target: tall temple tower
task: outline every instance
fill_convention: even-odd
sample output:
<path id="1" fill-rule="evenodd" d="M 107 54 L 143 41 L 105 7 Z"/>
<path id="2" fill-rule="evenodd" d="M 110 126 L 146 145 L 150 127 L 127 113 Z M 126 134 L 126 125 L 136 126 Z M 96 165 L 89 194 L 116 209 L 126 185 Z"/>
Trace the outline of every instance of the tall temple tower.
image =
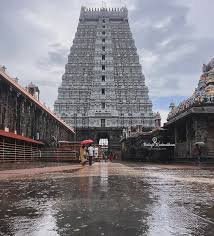
<path id="1" fill-rule="evenodd" d="M 148 89 L 145 85 L 145 80 L 139 60 L 136 47 L 133 39 L 128 20 L 128 12 L 127 8 L 123 7 L 119 9 L 109 9 L 105 8 L 97 9 L 82 7 L 77 30 L 68 58 L 68 62 L 65 67 L 65 73 L 62 77 L 62 83 L 58 90 L 58 98 L 54 104 L 55 112 L 59 114 L 67 123 L 76 128 L 76 130 L 81 129 L 94 129 L 123 128 L 137 125 L 149 129 L 153 128 L 155 124 L 154 114 L 152 110 L 152 105 L 148 95 Z"/>

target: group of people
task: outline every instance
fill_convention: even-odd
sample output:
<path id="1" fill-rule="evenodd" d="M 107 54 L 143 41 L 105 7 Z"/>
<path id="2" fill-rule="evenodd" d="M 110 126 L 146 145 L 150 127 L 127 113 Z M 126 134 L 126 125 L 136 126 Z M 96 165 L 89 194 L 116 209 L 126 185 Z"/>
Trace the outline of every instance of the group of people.
<path id="1" fill-rule="evenodd" d="M 113 152 L 110 152 L 109 155 L 105 155 L 107 154 L 103 153 L 103 160 L 106 162 L 108 159 L 111 163 L 114 159 L 115 161 L 117 158 L 116 154 L 113 154 Z"/>
<path id="2" fill-rule="evenodd" d="M 96 155 L 98 156 L 98 151 L 96 147 L 93 147 L 90 143 L 87 147 L 87 145 L 82 145 L 80 148 L 80 161 L 82 165 L 85 165 L 87 162 L 88 160 L 90 167 L 92 164 L 92 162 Z M 111 163 L 113 160 L 113 159 L 117 159 L 116 153 L 114 156 L 112 152 L 110 152 L 110 155 L 109 153 L 108 157 L 104 154 L 103 153 L 103 158 L 106 162 L 108 159 Z"/>

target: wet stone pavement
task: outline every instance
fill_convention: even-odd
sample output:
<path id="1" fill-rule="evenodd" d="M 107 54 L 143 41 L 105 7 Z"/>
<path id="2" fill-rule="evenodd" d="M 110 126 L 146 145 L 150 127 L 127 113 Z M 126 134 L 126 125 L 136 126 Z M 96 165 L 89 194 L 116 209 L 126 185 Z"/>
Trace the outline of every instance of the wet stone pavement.
<path id="1" fill-rule="evenodd" d="M 154 165 L 119 163 L 107 163 L 103 162 L 77 169 L 67 170 L 11 180 L 1 180 L 0 185 L 0 235 L 37 235 L 41 236 L 54 235 L 74 235 L 89 236 L 104 235 L 113 236 L 156 235 L 160 236 L 175 235 L 214 235 L 214 168 L 207 168 L 200 166 L 164 165 Z"/>

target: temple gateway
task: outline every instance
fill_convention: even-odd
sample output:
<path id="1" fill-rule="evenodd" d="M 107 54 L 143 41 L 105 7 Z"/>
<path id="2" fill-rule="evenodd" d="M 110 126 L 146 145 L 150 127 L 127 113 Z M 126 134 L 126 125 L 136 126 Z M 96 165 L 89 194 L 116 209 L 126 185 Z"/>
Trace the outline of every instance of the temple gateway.
<path id="1" fill-rule="evenodd" d="M 68 62 L 65 67 L 65 72 L 62 78 L 62 83 L 58 90 L 58 97 L 54 105 L 55 112 L 59 114 L 62 119 L 75 128 L 77 141 L 83 138 L 90 138 L 97 142 L 101 139 L 108 139 L 110 149 L 114 150 L 119 149 L 119 142 L 123 129 L 132 126 L 142 127 L 146 130 L 152 129 L 155 125 L 155 120 L 151 102 L 148 95 L 148 89 L 145 83 L 145 78 L 143 74 L 134 40 L 131 32 L 128 20 L 128 12 L 127 8 L 123 7 L 119 9 L 108 9 L 104 8 L 98 9 L 93 9 L 82 7 L 76 34 L 68 57 Z"/>

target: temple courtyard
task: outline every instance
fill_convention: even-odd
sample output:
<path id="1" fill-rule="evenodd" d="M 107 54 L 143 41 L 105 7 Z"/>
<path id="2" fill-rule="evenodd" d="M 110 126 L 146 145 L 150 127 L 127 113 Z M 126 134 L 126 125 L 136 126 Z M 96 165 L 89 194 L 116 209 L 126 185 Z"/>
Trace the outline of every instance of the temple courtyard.
<path id="1" fill-rule="evenodd" d="M 116 236 L 145 235 L 207 235 L 214 235 L 214 166 L 205 165 L 171 164 L 167 165 L 120 162 L 115 163 L 101 162 L 95 163 L 90 167 L 87 165 L 83 167 L 78 164 L 48 163 L 17 165 L 8 164 L 1 166 L 0 173 L 0 235 L 15 235 L 19 236 L 28 235 L 85 235 L 89 236 L 104 235 Z"/>

